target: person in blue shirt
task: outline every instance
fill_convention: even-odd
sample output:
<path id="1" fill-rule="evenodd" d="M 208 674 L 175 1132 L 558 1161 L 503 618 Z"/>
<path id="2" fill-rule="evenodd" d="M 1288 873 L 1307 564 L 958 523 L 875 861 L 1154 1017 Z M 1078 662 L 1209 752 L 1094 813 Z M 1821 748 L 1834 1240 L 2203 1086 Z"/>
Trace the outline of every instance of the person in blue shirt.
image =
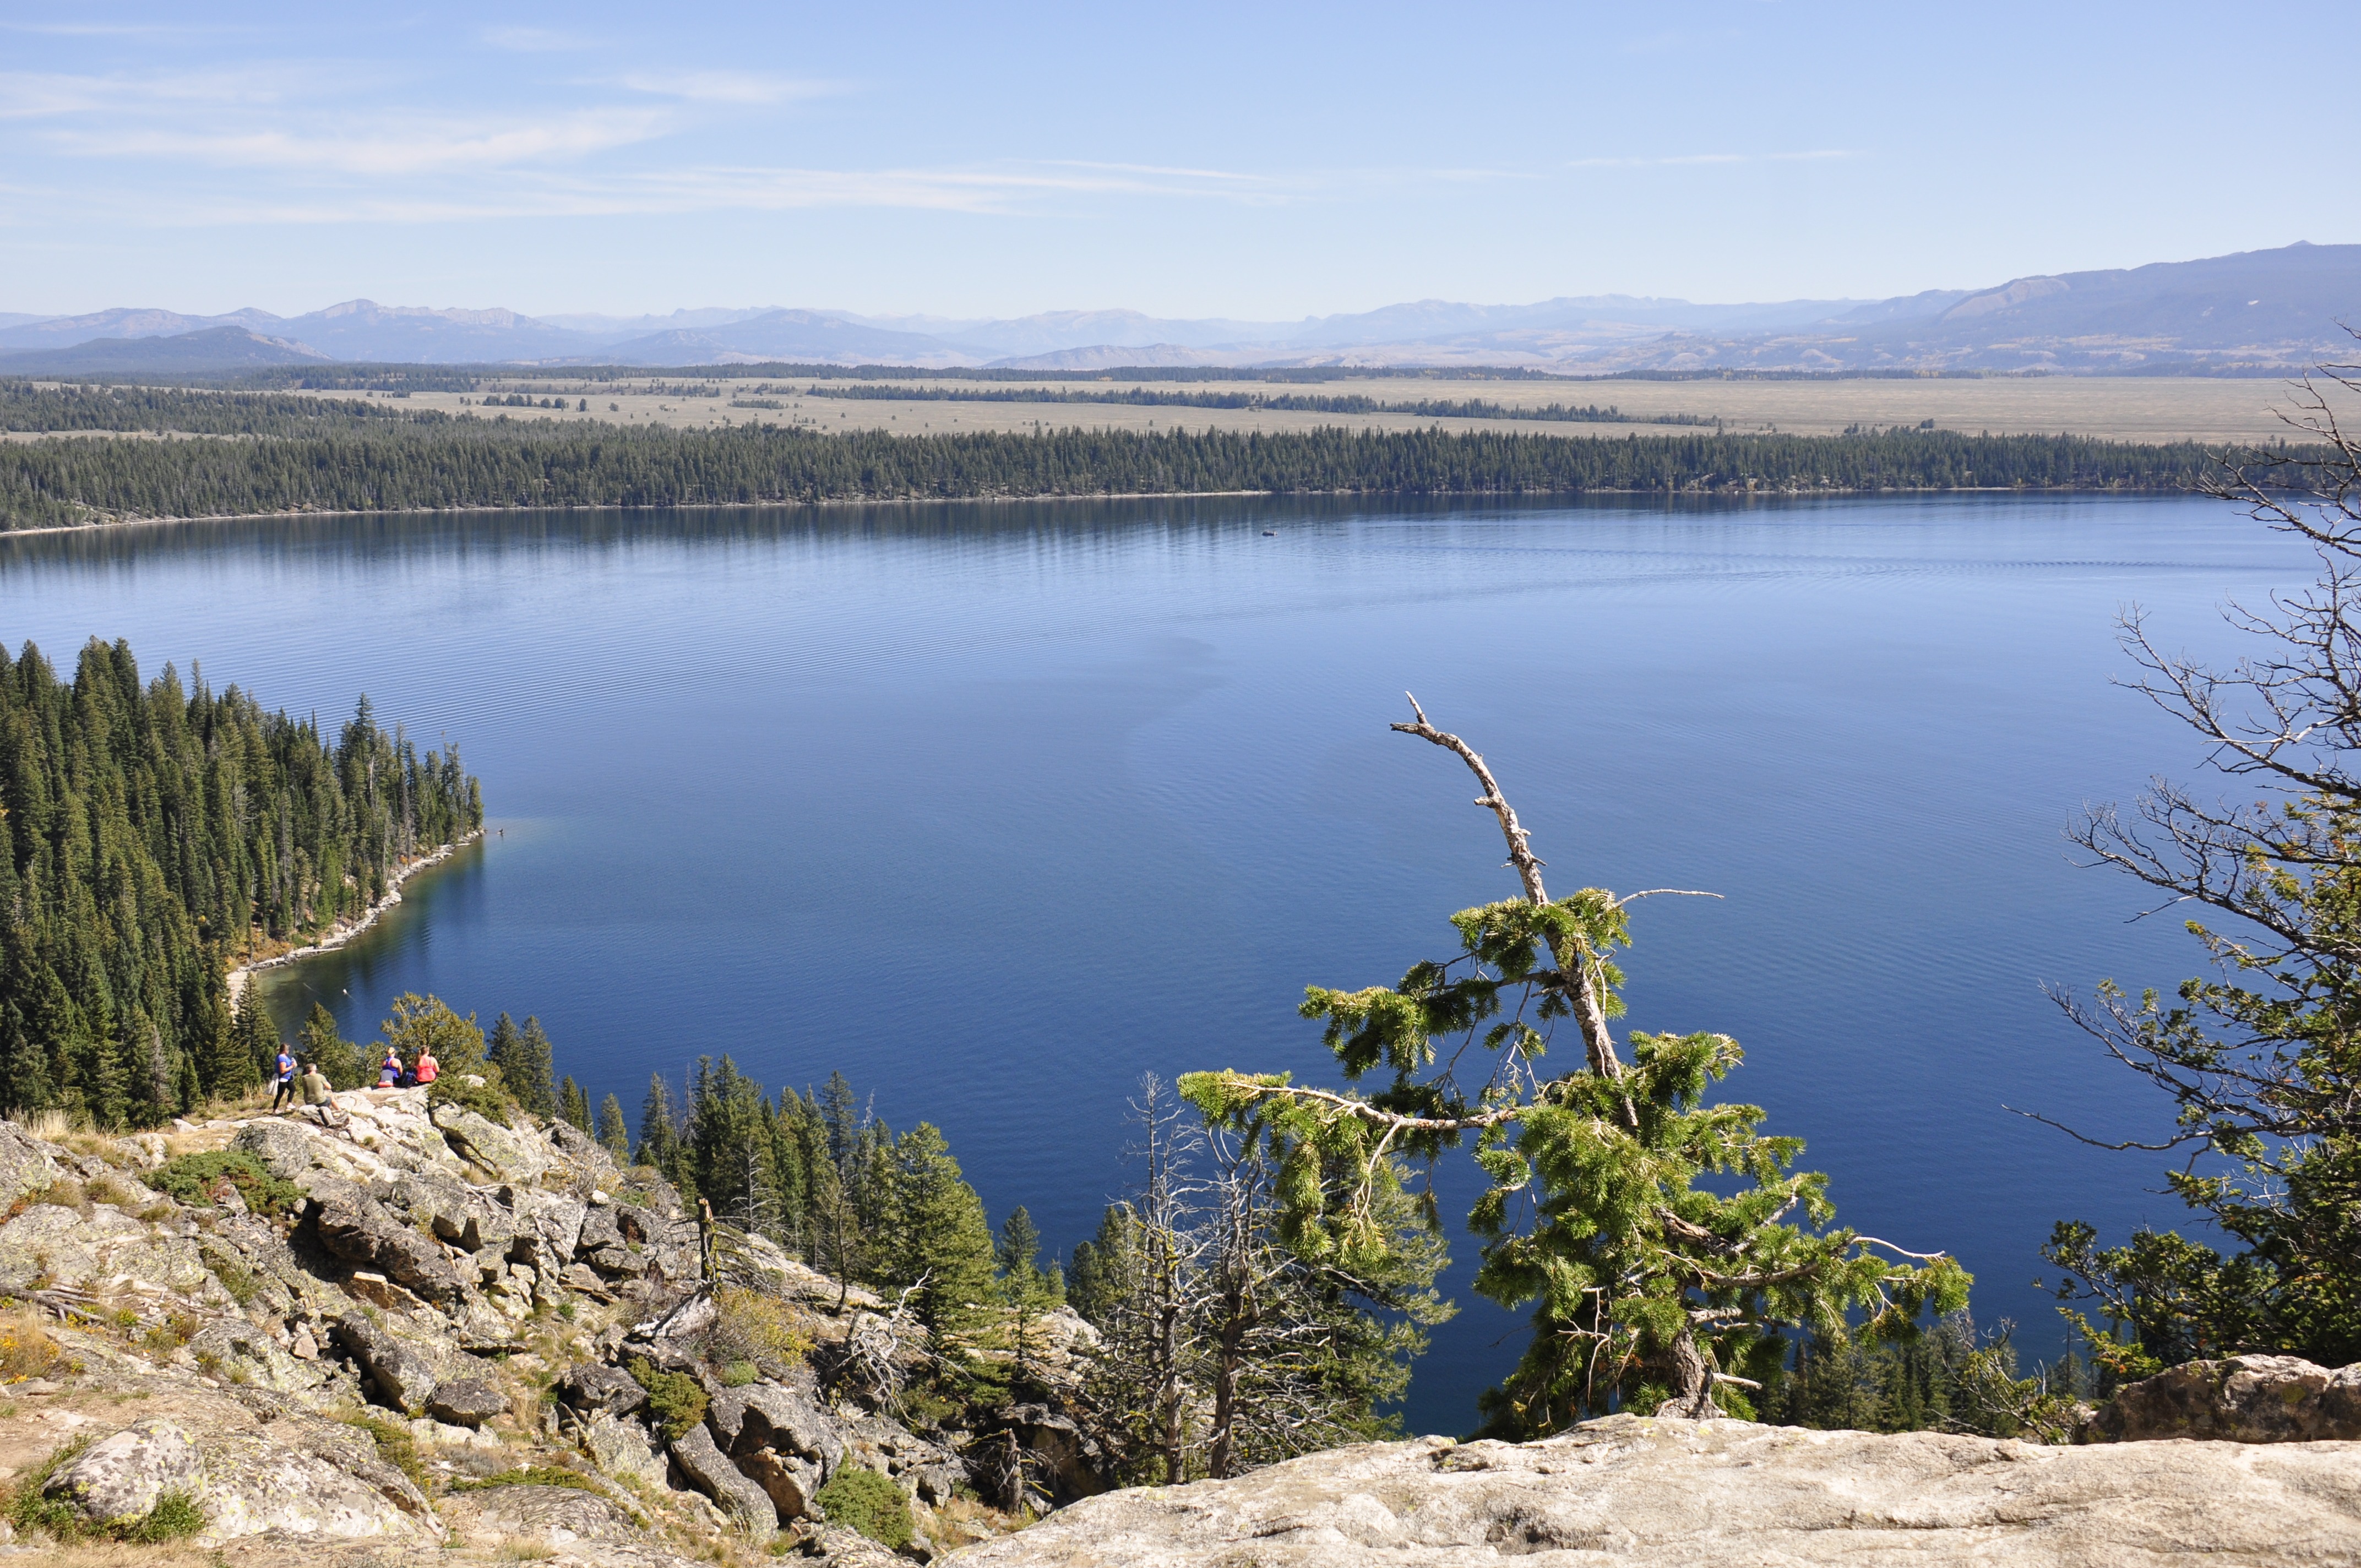
<path id="1" fill-rule="evenodd" d="M 283 1103 L 291 1107 L 294 1104 L 296 1088 L 296 1062 L 282 1042 L 275 1059 L 273 1073 L 276 1090 L 271 1109 L 275 1114 Z"/>
<path id="2" fill-rule="evenodd" d="M 403 1072 L 402 1064 L 394 1047 L 390 1045 L 385 1059 L 380 1066 L 379 1088 L 391 1088 L 400 1086 Z"/>

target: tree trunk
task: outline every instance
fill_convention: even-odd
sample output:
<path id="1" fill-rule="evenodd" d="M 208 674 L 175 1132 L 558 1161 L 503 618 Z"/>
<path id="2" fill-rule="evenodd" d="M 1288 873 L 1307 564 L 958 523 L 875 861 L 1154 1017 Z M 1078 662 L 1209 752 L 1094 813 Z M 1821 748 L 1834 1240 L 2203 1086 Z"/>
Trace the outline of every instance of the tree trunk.
<path id="1" fill-rule="evenodd" d="M 1712 1374 L 1708 1360 L 1688 1327 L 1685 1326 L 1670 1350 L 1669 1363 L 1675 1387 L 1674 1398 L 1660 1404 L 1655 1414 L 1692 1420 L 1704 1420 L 1722 1414 L 1712 1400 Z"/>

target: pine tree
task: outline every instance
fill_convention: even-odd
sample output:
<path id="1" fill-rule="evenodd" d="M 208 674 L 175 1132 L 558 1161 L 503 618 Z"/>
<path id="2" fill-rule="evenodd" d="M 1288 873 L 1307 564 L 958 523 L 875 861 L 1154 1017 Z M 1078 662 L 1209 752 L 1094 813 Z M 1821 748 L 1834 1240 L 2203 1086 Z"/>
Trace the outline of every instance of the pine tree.
<path id="1" fill-rule="evenodd" d="M 568 1074 L 563 1079 L 559 1099 L 559 1114 L 566 1122 L 584 1133 L 595 1135 L 595 1125 L 586 1092 Z"/>
<path id="2" fill-rule="evenodd" d="M 884 1283 L 892 1290 L 916 1287 L 913 1300 L 921 1320 L 936 1336 L 939 1351 L 988 1325 L 996 1292 L 994 1273 L 994 1240 L 980 1200 L 967 1183 L 939 1129 L 923 1122 L 895 1141 L 891 1157 L 887 1222 L 877 1229 L 892 1240 L 879 1262 Z"/>
<path id="3" fill-rule="evenodd" d="M 360 1088 L 372 1079 L 371 1066 L 357 1043 L 343 1039 L 333 1014 L 323 1005 L 315 1003 L 299 1037 L 301 1058 L 316 1065 L 334 1089 L 341 1091 Z"/>
<path id="4" fill-rule="evenodd" d="M 677 1114 L 668 1085 L 659 1072 L 651 1076 L 648 1091 L 644 1097 L 634 1163 L 669 1172 L 675 1163 L 678 1136 Z"/>
<path id="5" fill-rule="evenodd" d="M 243 991 L 234 1018 L 232 1034 L 241 1063 L 237 1093 L 268 1080 L 271 1065 L 282 1047 L 281 1038 L 261 999 L 259 986 L 249 981 Z"/>
<path id="6" fill-rule="evenodd" d="M 1042 1316 L 1063 1301 L 1062 1281 L 1038 1263 L 1041 1239 L 1026 1208 L 1018 1206 L 1004 1222 L 994 1247 L 1002 1299 L 1008 1310 L 1008 1340 L 1016 1376 L 1026 1377 L 1034 1372 L 1038 1332 Z"/>
<path id="7" fill-rule="evenodd" d="M 519 1069 L 524 1074 L 522 1090 L 513 1082 L 510 1090 L 534 1113 L 544 1118 L 561 1112 L 555 1082 L 555 1054 L 553 1046 L 535 1015 L 529 1015 L 523 1026 L 518 1048 Z"/>
<path id="8" fill-rule="evenodd" d="M 1279 1155 L 1280 1238 L 1306 1262 L 1367 1272 L 1396 1251 L 1383 1210 L 1401 1190 L 1392 1157 L 1432 1159 L 1468 1137 L 1490 1185 L 1470 1214 L 1470 1227 L 1487 1239 L 1476 1288 L 1504 1305 L 1535 1304 L 1533 1339 L 1513 1376 L 1483 1401 L 1492 1431 L 1542 1435 L 1609 1409 L 1667 1406 L 1674 1414 L 1747 1413 L 1744 1390 L 1777 1375 L 1793 1323 L 1842 1339 L 1850 1310 L 1865 1309 L 1876 1337 L 1910 1338 L 1923 1311 L 1961 1309 L 1970 1277 L 1948 1257 L 1906 1265 L 1878 1255 L 1891 1245 L 1834 1228 L 1825 1177 L 1792 1170 L 1801 1141 L 1762 1134 L 1760 1107 L 1707 1102 L 1708 1089 L 1740 1063 L 1737 1042 L 1719 1034 L 1632 1036 L 1633 1061 L 1621 1058 L 1606 1021 L 1620 1010 L 1614 951 L 1628 941 L 1628 903 L 1597 888 L 1552 901 L 1522 828 L 1482 759 L 1459 738 L 1433 729 L 1413 704 L 1416 721 L 1393 728 L 1455 751 L 1477 776 L 1523 884 L 1524 895 L 1455 915 L 1460 953 L 1413 966 L 1398 985 L 1348 992 L 1310 987 L 1301 1013 L 1327 1021 L 1325 1040 L 1350 1080 L 1383 1067 L 1391 1080 L 1376 1097 L 1295 1086 L 1283 1075 L 1192 1074 L 1181 1088 L 1214 1124 L 1270 1140 Z M 1572 1071 L 1545 1079 L 1539 1069 L 1557 1021 L 1570 1019 L 1585 1060 Z M 1463 1087 L 1453 1074 L 1461 1059 L 1490 1063 L 1484 1082 Z M 1533 1216 L 1529 1230 L 1511 1224 L 1512 1203 Z"/>
<path id="9" fill-rule="evenodd" d="M 598 1140 L 620 1164 L 629 1164 L 631 1156 L 630 1140 L 622 1107 L 618 1096 L 609 1093 L 601 1102 L 598 1114 Z"/>

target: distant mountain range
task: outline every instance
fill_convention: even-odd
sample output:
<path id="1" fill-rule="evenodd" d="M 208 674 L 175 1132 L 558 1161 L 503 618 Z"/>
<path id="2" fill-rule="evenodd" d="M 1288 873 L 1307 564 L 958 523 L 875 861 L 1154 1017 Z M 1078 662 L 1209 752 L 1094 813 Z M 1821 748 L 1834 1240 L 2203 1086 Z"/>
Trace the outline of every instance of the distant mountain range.
<path id="1" fill-rule="evenodd" d="M 866 316 L 839 311 L 773 308 L 683 310 L 664 317 L 524 316 L 511 311 L 390 307 L 357 300 L 291 319 L 251 309 L 208 318 L 140 308 L 53 318 L 0 314 L 0 373 L 208 369 L 321 359 L 380 362 L 716 366 L 774 361 L 1082 370 L 1129 366 L 1519 366 L 1570 373 L 1697 368 L 2050 370 L 2086 373 L 2298 367 L 2352 345 L 2336 323 L 2361 319 L 2361 245 L 2299 245 L 2130 269 L 2019 278 L 1981 291 L 1938 290 L 1882 301 L 1828 300 L 1724 305 L 1612 295 L 1496 306 L 1423 301 L 1290 323 L 1162 319 L 1127 311 L 1055 312 L 1004 321 Z"/>

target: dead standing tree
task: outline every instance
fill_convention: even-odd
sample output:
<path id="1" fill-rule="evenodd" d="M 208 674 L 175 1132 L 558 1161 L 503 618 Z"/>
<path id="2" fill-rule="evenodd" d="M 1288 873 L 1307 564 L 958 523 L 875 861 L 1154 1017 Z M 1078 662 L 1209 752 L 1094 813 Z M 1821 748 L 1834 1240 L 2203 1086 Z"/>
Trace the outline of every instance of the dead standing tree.
<path id="1" fill-rule="evenodd" d="M 1633 1060 L 1621 1058 L 1607 1023 L 1621 1012 L 1614 952 L 1628 942 L 1628 896 L 1591 888 L 1553 901 L 1523 827 L 1483 758 L 1458 737 L 1433 727 L 1412 698 L 1413 721 L 1390 727 L 1456 753 L 1483 786 L 1477 802 L 1498 818 L 1523 895 L 1455 915 L 1461 952 L 1414 965 L 1398 984 L 1347 992 L 1309 987 L 1301 1013 L 1326 1021 L 1325 1041 L 1350 1082 L 1383 1068 L 1391 1078 L 1377 1094 L 1294 1085 L 1287 1076 L 1211 1071 L 1185 1076 L 1180 1090 L 1219 1126 L 1267 1126 L 1285 1152 L 1283 1234 L 1300 1256 L 1362 1267 L 1380 1263 L 1393 1245 L 1378 1212 L 1401 1196 L 1399 1157 L 1433 1161 L 1468 1139 L 1490 1185 L 1469 1217 L 1486 1244 L 1476 1288 L 1504 1305 L 1536 1303 L 1534 1341 L 1509 1384 L 1486 1401 L 1495 1431 L 1536 1434 L 1633 1401 L 1666 1400 L 1667 1413 L 1715 1414 L 1718 1390 L 1754 1388 L 1783 1359 L 1785 1331 L 1801 1326 L 1840 1340 L 1850 1310 L 1866 1310 L 1872 1332 L 1897 1337 L 1915 1332 L 1921 1313 L 1963 1304 L 1969 1277 L 1951 1261 L 1835 1228 L 1824 1176 L 1790 1169 L 1801 1141 L 1762 1135 L 1760 1107 L 1705 1103 L 1707 1089 L 1741 1059 L 1736 1042 L 1719 1034 L 1632 1035 Z M 1585 1050 L 1581 1068 L 1545 1079 L 1540 1067 L 1558 1023 L 1570 1018 Z M 1696 1187 L 1706 1174 L 1741 1179 L 1729 1197 Z M 1489 1063 L 1472 1091 L 1456 1076 L 1462 1062 Z"/>

